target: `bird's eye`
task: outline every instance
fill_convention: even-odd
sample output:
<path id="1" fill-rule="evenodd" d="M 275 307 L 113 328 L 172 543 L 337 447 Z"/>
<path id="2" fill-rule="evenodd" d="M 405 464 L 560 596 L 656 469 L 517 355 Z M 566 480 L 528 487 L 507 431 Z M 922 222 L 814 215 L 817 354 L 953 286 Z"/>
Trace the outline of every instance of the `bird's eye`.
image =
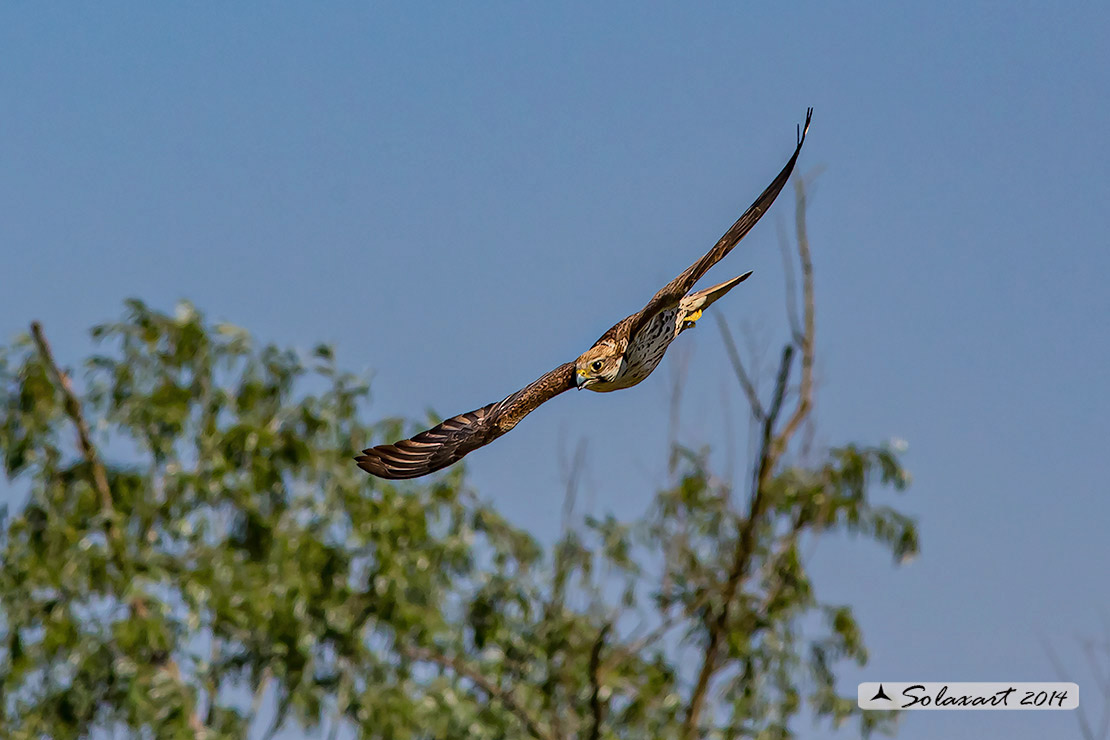
<path id="1" fill-rule="evenodd" d="M 591 369 L 595 372 L 599 372 L 603 366 L 603 362 L 601 360 L 597 360 L 590 364 Z"/>

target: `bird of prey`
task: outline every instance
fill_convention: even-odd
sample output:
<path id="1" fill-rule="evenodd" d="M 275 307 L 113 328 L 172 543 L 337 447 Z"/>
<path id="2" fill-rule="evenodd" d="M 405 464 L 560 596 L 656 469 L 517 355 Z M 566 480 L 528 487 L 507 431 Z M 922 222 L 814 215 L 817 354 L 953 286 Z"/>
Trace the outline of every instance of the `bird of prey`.
<path id="1" fill-rule="evenodd" d="M 560 366 L 502 400 L 449 419 L 408 439 L 363 450 L 363 454 L 355 458 L 361 469 L 385 479 L 407 479 L 425 475 L 446 467 L 511 430 L 528 414 L 548 400 L 572 388 L 608 392 L 633 386 L 645 379 L 657 366 L 671 342 L 683 331 L 694 326 L 704 310 L 752 273 L 748 272 L 718 285 L 691 293 L 696 282 L 740 241 L 767 211 L 788 180 L 798 158 L 811 121 L 812 108 L 807 110 L 804 126 L 799 127 L 795 151 L 781 171 L 758 198 L 705 255 L 657 292 L 644 308 L 614 325 L 577 359 Z"/>

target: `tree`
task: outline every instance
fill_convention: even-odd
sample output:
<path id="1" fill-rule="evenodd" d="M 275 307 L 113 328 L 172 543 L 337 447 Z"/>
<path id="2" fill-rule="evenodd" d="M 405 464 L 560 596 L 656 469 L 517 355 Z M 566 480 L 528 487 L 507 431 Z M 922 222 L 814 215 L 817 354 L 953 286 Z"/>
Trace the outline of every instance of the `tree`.
<path id="1" fill-rule="evenodd" d="M 368 478 L 350 462 L 353 450 L 403 434 L 401 421 L 364 422 L 368 383 L 338 369 L 332 349 L 321 345 L 307 355 L 255 343 L 243 329 L 210 322 L 184 302 L 171 316 L 131 299 L 121 320 L 91 330 L 103 351 L 86 359 L 80 388 L 57 361 L 39 324 L 0 352 L 0 445 L 8 478 L 26 489 L 28 502 L 5 520 L 0 539 L 0 735 L 13 738 L 78 738 L 98 729 L 138 737 L 234 738 L 271 735 L 284 725 L 370 738 L 533 738 L 537 740 L 666 737 L 788 737 L 808 698 L 811 713 L 838 723 L 857 713 L 854 700 L 836 693 L 835 667 L 842 660 L 866 661 L 866 650 L 849 606 L 820 603 L 800 552 L 801 540 L 847 529 L 881 542 L 899 559 L 917 551 L 913 521 L 870 498 L 876 483 L 902 490 L 908 481 L 894 448 L 850 445 L 829 449 L 818 462 L 804 466 L 790 455 L 791 443 L 813 408 L 814 282 L 799 190 L 798 241 L 802 275 L 801 317 L 783 350 L 771 398 L 761 399 L 730 343 L 736 373 L 749 398 L 759 443 L 751 478 L 743 492 L 711 473 L 706 452 L 674 447 L 675 483 L 662 486 L 646 514 L 629 522 L 606 515 L 572 524 L 549 552 L 468 490 L 461 466 L 432 481 L 397 485 Z M 863 729 L 889 728 L 889 716 L 859 716 Z M 264 698 L 276 702 L 276 711 L 263 713 Z M 807 627 L 820 615 L 824 631 Z"/>

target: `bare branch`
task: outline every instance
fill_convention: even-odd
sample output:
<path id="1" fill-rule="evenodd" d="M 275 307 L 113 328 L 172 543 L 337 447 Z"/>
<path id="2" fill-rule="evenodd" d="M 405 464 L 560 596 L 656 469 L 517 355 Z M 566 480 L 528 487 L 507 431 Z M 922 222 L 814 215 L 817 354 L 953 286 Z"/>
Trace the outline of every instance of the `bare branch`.
<path id="1" fill-rule="evenodd" d="M 803 335 L 798 315 L 796 282 L 793 261 L 782 223 L 781 218 L 776 221 L 779 248 L 783 263 L 787 317 L 795 342 Z"/>
<path id="2" fill-rule="evenodd" d="M 728 325 L 720 311 L 714 313 L 732 366 L 739 382 L 749 402 L 752 416 L 759 421 L 764 420 L 764 411 L 754 384 L 745 369 Z"/>
<path id="3" fill-rule="evenodd" d="M 764 433 L 763 437 L 764 443 L 770 443 L 774 424 L 781 411 L 793 356 L 794 349 L 792 345 L 784 346 L 776 381 L 775 389 L 764 426 Z M 780 433 L 779 438 L 786 436 Z"/>
<path id="4" fill-rule="evenodd" d="M 815 307 L 813 269 L 805 218 L 806 199 L 805 186 L 801 178 L 795 180 L 797 245 L 802 272 L 803 288 L 804 333 L 800 339 L 800 349 L 802 354 L 799 396 L 795 411 L 778 436 L 781 441 L 780 447 L 784 447 L 811 409 L 813 401 L 813 373 L 815 342 Z"/>
<path id="5" fill-rule="evenodd" d="M 63 394 L 65 411 L 77 429 L 79 447 L 82 455 L 88 463 L 92 472 L 93 484 L 99 495 L 102 508 L 109 513 L 113 510 L 112 498 L 105 469 L 91 440 L 88 425 L 84 418 L 80 404 L 73 390 L 69 377 L 58 368 L 40 323 L 36 321 L 31 323 L 31 333 L 41 358 L 48 371 L 52 381 Z"/>
<path id="6" fill-rule="evenodd" d="M 519 703 L 510 689 L 503 689 L 476 670 L 459 659 L 440 654 L 430 649 L 417 647 L 400 647 L 400 652 L 413 660 L 436 664 L 449 669 L 461 678 L 469 680 L 490 698 L 499 702 L 522 723 L 530 735 L 537 740 L 553 740 L 552 736 L 541 728 L 540 724 L 521 703 Z"/>
<path id="7" fill-rule="evenodd" d="M 793 345 L 785 345 L 783 352 L 771 404 L 764 419 L 761 449 L 752 490 L 747 516 L 738 533 L 736 548 L 728 578 L 722 588 L 720 609 L 714 619 L 708 622 L 708 639 L 700 671 L 688 707 L 682 735 L 689 740 L 696 737 L 699 718 L 706 699 L 710 680 L 717 667 L 720 645 L 727 627 L 733 601 L 740 584 L 746 576 L 752 559 L 755 543 L 755 533 L 764 516 L 767 503 L 766 490 L 770 475 L 781 452 L 780 437 L 774 436 L 773 431 L 781 410 L 793 355 Z"/>
<path id="8" fill-rule="evenodd" d="M 600 697 L 601 685 L 600 676 L 601 660 L 600 656 L 607 635 L 612 625 L 606 623 L 599 632 L 591 651 L 589 666 L 590 680 L 592 689 L 590 699 L 590 707 L 592 719 L 591 729 L 588 736 L 588 740 L 599 740 L 603 716 L 603 705 Z"/>

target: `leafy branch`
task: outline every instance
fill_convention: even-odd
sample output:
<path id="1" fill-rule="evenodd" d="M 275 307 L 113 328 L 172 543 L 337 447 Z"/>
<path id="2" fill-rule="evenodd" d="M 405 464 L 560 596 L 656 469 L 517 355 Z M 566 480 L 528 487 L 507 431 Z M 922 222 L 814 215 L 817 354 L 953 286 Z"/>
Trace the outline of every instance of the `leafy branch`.
<path id="1" fill-rule="evenodd" d="M 736 537 L 736 544 L 727 578 L 720 588 L 719 606 L 716 614 L 707 620 L 707 639 L 699 671 L 687 707 L 682 736 L 688 740 L 698 737 L 700 718 L 705 705 L 711 680 L 718 668 L 722 640 L 730 622 L 730 617 L 740 584 L 747 578 L 755 548 L 757 529 L 765 524 L 769 498 L 768 488 L 775 470 L 799 426 L 811 411 L 813 404 L 813 373 L 815 338 L 815 307 L 813 269 L 805 223 L 805 191 L 801 178 L 795 181 L 797 200 L 796 212 L 798 255 L 801 263 L 804 331 L 783 348 L 772 397 L 765 411 L 753 384 L 745 371 L 734 342 L 723 322 L 720 327 L 740 384 L 749 400 L 751 413 L 761 428 L 760 445 L 751 485 L 747 511 Z M 801 353 L 801 378 L 796 405 L 788 421 L 776 430 L 782 410 L 795 349 Z"/>

